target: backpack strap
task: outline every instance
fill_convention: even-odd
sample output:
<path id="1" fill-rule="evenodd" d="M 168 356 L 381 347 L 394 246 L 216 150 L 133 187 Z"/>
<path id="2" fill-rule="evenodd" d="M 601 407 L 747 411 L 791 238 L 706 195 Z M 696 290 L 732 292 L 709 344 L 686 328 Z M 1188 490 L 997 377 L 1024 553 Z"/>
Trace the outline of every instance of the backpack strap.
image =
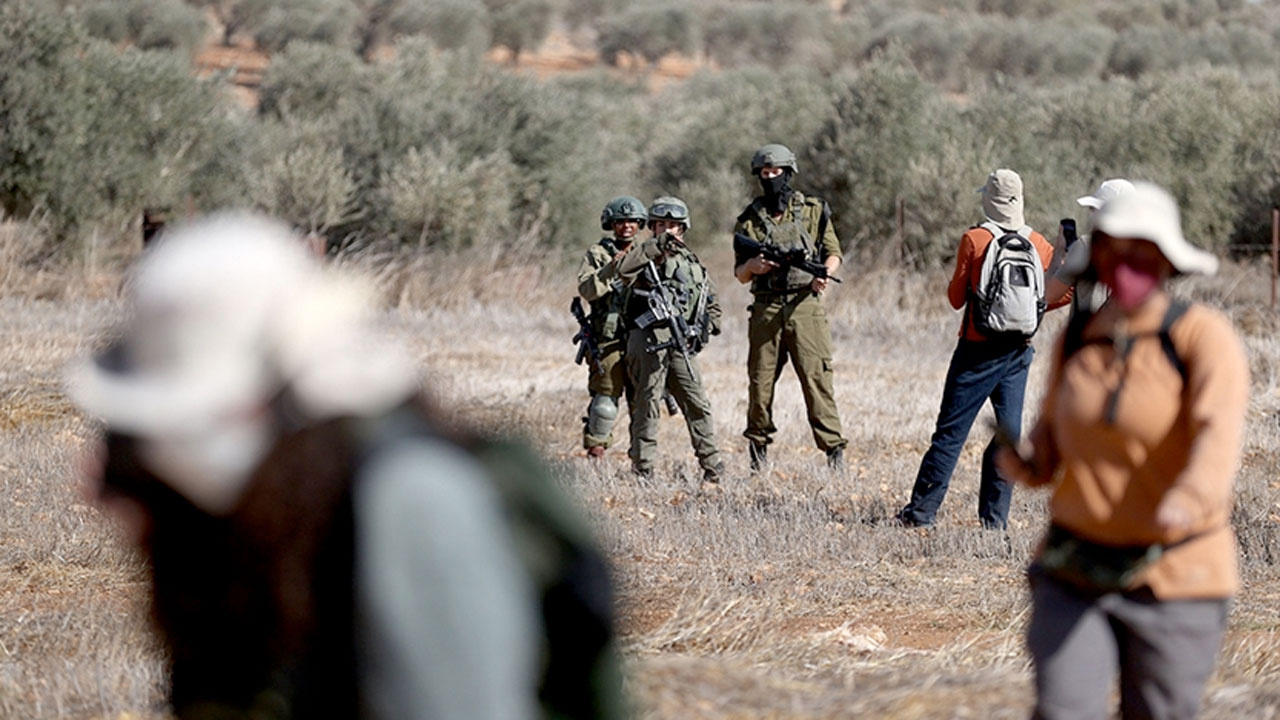
<path id="1" fill-rule="evenodd" d="M 1188 370 L 1185 364 L 1179 356 L 1173 342 L 1170 332 L 1173 326 L 1190 308 L 1190 303 L 1179 299 L 1173 298 L 1166 312 L 1158 332 L 1163 351 L 1173 366 L 1179 373 L 1185 385 L 1188 379 Z"/>
<path id="2" fill-rule="evenodd" d="M 1171 329 L 1190 308 L 1190 303 L 1176 298 L 1171 300 L 1170 304 L 1155 335 L 1159 340 L 1163 351 L 1173 368 L 1179 373 L 1185 390 L 1189 375 L 1185 364 L 1178 353 L 1171 336 Z M 1116 353 L 1123 363 L 1135 341 L 1143 337 L 1152 337 L 1148 334 L 1129 337 L 1124 343 L 1117 344 L 1110 338 L 1105 337 L 1084 339 L 1080 337 L 1087 317 L 1074 328 L 1069 324 L 1064 340 L 1063 364 L 1078 350 L 1085 345 L 1094 344 L 1114 344 Z M 1105 411 L 1105 417 L 1108 424 L 1113 426 L 1117 418 L 1118 402 L 1124 383 L 1125 375 L 1123 371 L 1116 388 L 1109 396 Z M 1072 325 L 1076 325 L 1076 319 L 1072 318 Z"/>
<path id="3" fill-rule="evenodd" d="M 1011 230 L 1003 228 L 993 222 L 988 220 L 976 226 L 991 232 L 994 240 L 1009 234 L 1016 234 L 1029 241 L 1033 229 L 1028 225 L 1023 225 L 1015 230 Z"/>

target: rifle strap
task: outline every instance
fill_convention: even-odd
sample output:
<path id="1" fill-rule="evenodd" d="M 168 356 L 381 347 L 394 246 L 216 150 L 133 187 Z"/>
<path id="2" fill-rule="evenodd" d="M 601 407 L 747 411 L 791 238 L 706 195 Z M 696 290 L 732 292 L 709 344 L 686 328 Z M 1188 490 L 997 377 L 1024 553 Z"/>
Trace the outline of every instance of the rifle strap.
<path id="1" fill-rule="evenodd" d="M 824 240 L 831 212 L 828 203 L 822 199 L 820 216 L 817 231 L 817 236 L 815 242 L 815 252 L 818 257 L 818 262 L 822 262 L 826 259 L 821 257 L 821 250 Z"/>

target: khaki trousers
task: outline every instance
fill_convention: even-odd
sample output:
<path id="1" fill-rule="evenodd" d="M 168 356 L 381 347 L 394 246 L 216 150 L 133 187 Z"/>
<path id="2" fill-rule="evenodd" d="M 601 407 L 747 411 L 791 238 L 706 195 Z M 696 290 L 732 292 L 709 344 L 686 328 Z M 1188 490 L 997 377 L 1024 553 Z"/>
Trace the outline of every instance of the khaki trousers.
<path id="1" fill-rule="evenodd" d="M 800 383 L 814 440 L 819 448 L 826 451 L 842 448 L 848 443 L 841 435 L 841 424 L 834 397 L 831 336 L 824 310 L 819 298 L 813 292 L 805 291 L 794 295 L 771 298 L 757 297 L 750 307 L 748 372 L 749 376 L 749 393 L 746 437 L 754 443 L 767 445 L 777 429 L 772 420 L 772 406 L 775 384 L 788 360 L 794 365 Z"/>

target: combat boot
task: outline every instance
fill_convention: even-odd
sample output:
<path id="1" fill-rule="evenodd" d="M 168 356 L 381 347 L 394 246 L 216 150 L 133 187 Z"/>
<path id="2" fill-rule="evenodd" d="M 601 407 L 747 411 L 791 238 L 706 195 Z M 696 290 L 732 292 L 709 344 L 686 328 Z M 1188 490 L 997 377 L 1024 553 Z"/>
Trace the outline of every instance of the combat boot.
<path id="1" fill-rule="evenodd" d="M 826 452 L 828 468 L 834 472 L 844 471 L 843 448 L 833 448 Z"/>
<path id="2" fill-rule="evenodd" d="M 759 472 L 767 461 L 768 451 L 768 446 L 765 444 L 750 442 L 749 447 L 750 469 L 754 472 Z"/>
<path id="3" fill-rule="evenodd" d="M 709 483 L 718 484 L 723 476 L 724 474 L 724 465 L 722 461 L 715 466 L 704 470 L 703 481 Z"/>

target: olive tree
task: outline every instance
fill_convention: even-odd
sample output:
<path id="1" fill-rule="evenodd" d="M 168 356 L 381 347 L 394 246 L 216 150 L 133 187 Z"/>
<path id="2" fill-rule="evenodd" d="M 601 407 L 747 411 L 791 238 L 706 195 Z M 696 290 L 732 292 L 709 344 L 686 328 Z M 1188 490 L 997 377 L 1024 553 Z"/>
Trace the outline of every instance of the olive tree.
<path id="1" fill-rule="evenodd" d="M 233 159 L 245 126 L 229 113 L 221 79 L 198 80 L 186 56 L 168 52 L 120 49 L 87 38 L 84 30 L 67 15 L 20 3 L 0 6 L 0 202 L 7 212 L 21 216 L 38 208 L 45 210 L 62 238 L 71 241 L 103 223 L 122 223 L 146 206 L 203 203 L 209 197 L 225 198 L 235 192 L 216 191 L 213 186 L 238 187 L 240 164 Z"/>

